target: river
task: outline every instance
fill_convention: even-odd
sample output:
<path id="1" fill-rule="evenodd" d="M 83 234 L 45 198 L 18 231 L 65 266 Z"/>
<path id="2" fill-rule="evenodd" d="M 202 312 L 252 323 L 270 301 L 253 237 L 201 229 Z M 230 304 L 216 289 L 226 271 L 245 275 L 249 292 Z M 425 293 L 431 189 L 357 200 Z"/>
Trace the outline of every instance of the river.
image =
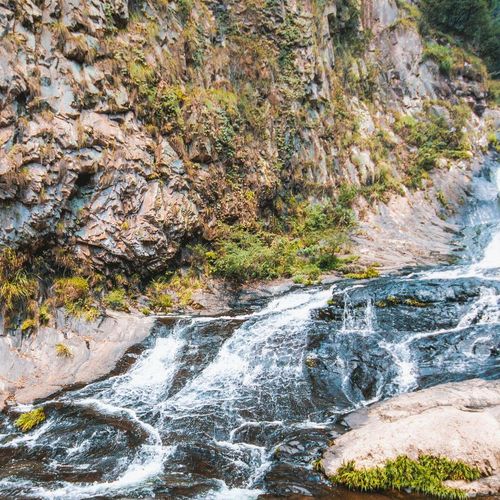
<path id="1" fill-rule="evenodd" d="M 403 393 L 449 381 L 499 377 L 500 327 L 500 168 L 491 158 L 473 184 L 473 200 L 463 219 L 462 248 L 457 264 L 417 270 L 367 281 L 342 280 L 330 286 L 296 289 L 234 316 L 167 319 L 158 324 L 153 335 L 126 355 L 112 375 L 81 388 L 67 391 L 43 403 L 48 418 L 44 424 L 25 435 L 15 430 L 9 417 L 0 415 L 0 498 L 144 498 L 255 499 L 290 495 L 353 499 L 390 497 L 350 493 L 331 487 L 311 466 L 329 441 L 344 431 L 343 417 L 356 408 Z"/>

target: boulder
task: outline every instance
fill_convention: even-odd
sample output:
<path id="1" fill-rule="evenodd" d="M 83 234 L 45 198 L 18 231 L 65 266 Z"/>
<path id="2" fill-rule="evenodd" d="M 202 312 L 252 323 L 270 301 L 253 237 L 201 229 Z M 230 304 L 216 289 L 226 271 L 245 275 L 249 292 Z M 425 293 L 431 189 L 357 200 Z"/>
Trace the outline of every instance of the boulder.
<path id="1" fill-rule="evenodd" d="M 405 394 L 353 413 L 346 420 L 352 430 L 341 436 L 326 451 L 322 460 L 322 466 L 326 476 L 333 476 L 342 464 L 354 460 L 357 467 L 369 467 L 381 466 L 388 460 L 403 455 L 415 460 L 421 455 L 441 456 L 462 461 L 471 466 L 478 467 L 487 477 L 471 483 L 454 482 L 448 485 L 463 489 L 472 495 L 500 494 L 500 381 L 475 380 L 445 384 L 410 394 Z"/>

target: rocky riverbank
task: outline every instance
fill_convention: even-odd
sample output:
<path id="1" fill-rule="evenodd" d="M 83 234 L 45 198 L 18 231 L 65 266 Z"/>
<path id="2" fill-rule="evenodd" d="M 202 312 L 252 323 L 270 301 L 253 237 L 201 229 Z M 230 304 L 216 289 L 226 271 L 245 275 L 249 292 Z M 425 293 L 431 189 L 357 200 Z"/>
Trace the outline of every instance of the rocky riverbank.
<path id="1" fill-rule="evenodd" d="M 36 334 L 29 336 L 0 336 L 0 412 L 8 402 L 29 403 L 36 399 L 47 397 L 63 388 L 77 384 L 85 384 L 108 374 L 131 346 L 140 342 L 150 334 L 155 322 L 155 318 L 108 311 L 106 316 L 90 322 L 68 316 L 59 311 L 53 327 L 41 327 Z"/>
<path id="2" fill-rule="evenodd" d="M 41 327 L 29 336 L 22 334 L 0 336 L 0 357 L 3 361 L 0 367 L 0 408 L 4 407 L 6 402 L 29 403 L 36 399 L 46 397 L 68 386 L 92 381 L 110 372 L 129 347 L 141 342 L 150 334 L 157 320 L 157 316 L 146 316 L 137 311 L 130 313 L 109 310 L 95 322 L 69 316 L 61 309 L 57 313 L 50 327 Z M 381 203 L 372 208 L 372 215 L 366 220 L 353 238 L 354 252 L 363 256 L 368 254 L 367 262 L 380 261 L 384 272 L 397 271 L 405 266 L 436 263 L 449 257 L 454 248 L 454 238 L 459 227 L 459 217 L 469 192 L 472 176 L 482 162 L 477 161 L 462 169 L 457 165 L 450 171 L 447 184 L 442 175 L 435 174 L 435 191 L 445 185 L 450 202 L 447 213 L 421 192 L 391 198 L 387 204 Z M 235 286 L 221 280 L 209 280 L 204 287 L 193 293 L 192 302 L 196 307 L 186 307 L 187 314 L 212 316 L 245 310 L 288 291 L 296 285 L 290 278 L 266 282 L 258 282 L 241 286 Z M 71 352 L 70 356 L 58 355 L 55 346 L 59 344 L 67 346 Z M 342 278 L 337 274 L 322 277 L 324 284 Z M 455 219 L 444 217 L 453 213 Z M 398 246 L 397 241 L 406 243 Z"/>
<path id="3" fill-rule="evenodd" d="M 461 489 L 470 495 L 500 495 L 500 381 L 487 381 L 477 379 L 463 382 L 445 384 L 413 393 L 399 396 L 353 413 L 345 419 L 351 430 L 335 440 L 325 453 L 321 464 L 326 475 L 333 476 L 343 464 L 353 460 L 358 468 L 382 467 L 386 461 L 404 455 L 415 460 L 422 455 L 441 456 L 460 461 L 478 468 L 486 477 L 469 483 L 462 481 L 446 482 L 447 486 Z"/>

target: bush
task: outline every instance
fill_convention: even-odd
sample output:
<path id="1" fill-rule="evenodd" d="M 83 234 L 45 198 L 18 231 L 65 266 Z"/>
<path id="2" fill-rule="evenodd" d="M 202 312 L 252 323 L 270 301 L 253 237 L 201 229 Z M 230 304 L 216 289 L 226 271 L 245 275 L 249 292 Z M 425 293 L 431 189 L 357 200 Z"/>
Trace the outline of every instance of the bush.
<path id="1" fill-rule="evenodd" d="M 122 311 L 128 311 L 129 309 L 127 303 L 127 298 L 125 290 L 121 288 L 119 288 L 111 291 L 104 297 L 103 302 L 105 306 L 111 309 Z"/>
<path id="2" fill-rule="evenodd" d="M 305 283 L 316 282 L 322 273 L 343 267 L 344 261 L 337 256 L 346 246 L 348 232 L 355 223 L 354 213 L 350 207 L 357 193 L 355 189 L 346 185 L 340 187 L 335 203 L 296 204 L 294 208 L 295 214 L 281 222 L 286 229 L 274 232 L 266 231 L 258 227 L 250 229 L 239 227 L 224 227 L 215 242 L 215 252 L 209 252 L 207 256 L 213 271 L 217 275 L 238 282 L 262 279 L 272 279 L 280 277 L 293 277 L 296 282 Z"/>
<path id="3" fill-rule="evenodd" d="M 36 426 L 42 423 L 46 418 L 43 408 L 39 408 L 23 414 L 13 423 L 18 428 L 23 432 L 27 432 Z"/>
<path id="4" fill-rule="evenodd" d="M 173 300 L 172 296 L 168 293 L 169 289 L 168 283 L 164 278 L 160 278 L 153 281 L 148 287 L 146 294 L 150 301 L 150 305 L 153 310 L 157 312 L 166 313 L 170 312 L 173 306 Z"/>
<path id="5" fill-rule="evenodd" d="M 445 33 L 457 36 L 464 42 L 473 48 L 480 56 L 484 58 L 491 72 L 497 74 L 500 70 L 500 23 L 498 15 L 498 2 L 487 0 L 423 0 L 422 7 L 425 19 L 431 27 Z"/>

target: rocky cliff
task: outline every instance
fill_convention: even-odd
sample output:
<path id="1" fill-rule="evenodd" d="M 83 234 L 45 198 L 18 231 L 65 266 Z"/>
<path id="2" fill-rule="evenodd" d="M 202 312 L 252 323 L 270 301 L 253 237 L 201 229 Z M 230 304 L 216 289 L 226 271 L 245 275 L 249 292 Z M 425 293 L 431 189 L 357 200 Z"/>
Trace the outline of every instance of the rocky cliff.
<path id="1" fill-rule="evenodd" d="M 52 322 L 58 306 L 93 320 L 103 312 L 102 301 L 106 290 L 114 289 L 104 306 L 127 312 L 127 300 L 143 311 L 169 312 L 173 306 L 203 307 L 193 296 L 202 287 L 197 276 L 169 278 L 164 274 L 180 267 L 239 280 L 293 276 L 298 282 L 312 282 L 322 274 L 358 260 L 364 267 L 376 261 L 387 268 L 424 262 L 447 255 L 453 226 L 443 222 L 466 198 L 470 174 L 488 146 L 487 135 L 498 123 L 498 114 L 488 108 L 487 74 L 480 60 L 424 25 L 417 3 L 401 0 L 315 0 L 299 2 L 272 0 L 160 0 L 87 0 L 0 0 L 0 282 L 0 327 L 27 333 Z M 347 257 L 346 235 L 353 227 L 353 208 L 358 222 L 355 256 Z M 146 290 L 149 300 L 141 296 L 149 280 L 161 277 Z"/>
<path id="2" fill-rule="evenodd" d="M 84 1 L 61 0 L 27 1 L 3 0 L 0 5 L 1 32 L 0 51 L 0 244 L 23 251 L 52 253 L 51 258 L 70 259 L 100 272 L 120 269 L 151 273 L 162 272 L 187 242 L 213 238 L 217 224 L 270 218 L 285 213 L 291 196 L 315 200 L 334 197 L 342 183 L 371 187 L 372 192 L 404 189 L 405 180 L 418 173 L 410 169 L 418 142 L 410 140 L 400 119 L 409 113 L 442 116 L 452 130 L 466 102 L 475 113 L 459 124 L 468 127 L 468 145 L 457 144 L 438 161 L 470 157 L 479 137 L 477 133 L 486 104 L 482 69 L 474 59 L 461 52 L 450 76 L 444 75 L 435 59 L 425 52 L 425 43 L 418 31 L 418 12 L 412 3 L 392 0 L 354 0 L 290 2 L 275 0 Z"/>

